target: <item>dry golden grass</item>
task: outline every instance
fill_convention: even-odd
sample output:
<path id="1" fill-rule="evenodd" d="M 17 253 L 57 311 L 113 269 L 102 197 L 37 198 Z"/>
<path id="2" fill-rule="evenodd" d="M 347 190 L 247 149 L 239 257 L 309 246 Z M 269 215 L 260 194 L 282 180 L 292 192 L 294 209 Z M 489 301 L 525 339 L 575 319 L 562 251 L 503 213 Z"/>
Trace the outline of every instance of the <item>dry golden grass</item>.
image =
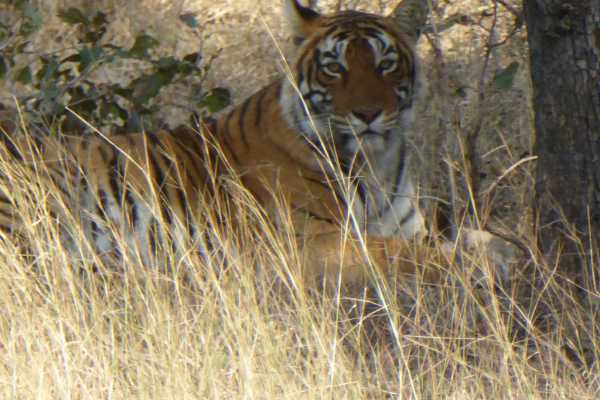
<path id="1" fill-rule="evenodd" d="M 466 258 L 462 265 L 448 266 L 448 279 L 441 285 L 428 285 L 408 277 L 392 280 L 375 275 L 369 287 L 307 288 L 299 278 L 298 250 L 288 239 L 294 232 L 274 232 L 268 225 L 260 223 L 260 212 L 243 191 L 236 195 L 238 217 L 251 220 L 234 239 L 222 231 L 213 231 L 214 243 L 226 254 L 226 265 L 217 257 L 200 261 L 192 252 L 175 254 L 166 240 L 149 268 L 130 254 L 118 265 L 109 265 L 85 251 L 90 245 L 68 212 L 60 217 L 76 242 L 74 252 L 66 252 L 60 241 L 64 237 L 48 204 L 61 200 L 45 178 L 43 163 L 31 170 L 4 159 L 1 167 L 7 177 L 1 190 L 11 193 L 26 224 L 20 238 L 5 236 L 0 244 L 0 298 L 2 313 L 0 328 L 0 397 L 5 398 L 178 398 L 458 398 L 549 398 L 596 399 L 600 389 L 596 360 L 599 350 L 597 290 L 591 276 L 578 293 L 545 264 L 532 262 L 511 273 L 510 283 L 497 285 L 490 267 L 481 257 Z M 119 244 L 126 249 L 125 238 Z"/>
<path id="2" fill-rule="evenodd" d="M 0 241 L 0 398 L 11 399 L 127 399 L 134 398 L 179 399 L 232 398 L 317 399 L 440 398 L 463 399 L 597 399 L 600 395 L 600 289 L 598 285 L 598 260 L 590 260 L 594 267 L 583 272 L 578 287 L 540 259 L 528 223 L 528 163 L 501 181 L 495 196 L 482 206 L 482 219 L 501 220 L 517 234 L 530 254 L 510 275 L 510 282 L 497 286 L 487 264 L 477 257 L 449 268 L 447 283 L 435 286 L 409 280 L 387 281 L 375 275 L 369 288 L 307 289 L 297 278 L 297 250 L 288 239 L 289 232 L 274 233 L 267 225 L 248 226 L 235 241 L 241 252 L 229 252 L 227 266 L 172 254 L 168 242 L 151 269 L 132 256 L 116 267 L 88 257 L 78 261 L 61 246 L 59 230 L 48 209 L 48 184 L 26 173 L 1 183 L 18 201 L 20 214 L 28 224 L 21 240 L 29 244 L 25 255 L 16 238 L 5 236 Z M 414 150 L 426 194 L 438 195 L 444 184 L 434 154 L 448 154 L 460 173 L 464 167 L 455 143 L 485 115 L 479 147 L 483 165 L 492 182 L 520 159 L 530 145 L 530 118 L 526 100 L 529 95 L 526 71 L 520 72 L 514 89 L 503 93 L 489 89 L 483 102 L 479 102 L 477 84 L 482 66 L 482 36 L 475 28 L 458 26 L 443 33 L 442 59 L 436 58 L 425 40 L 421 48 L 431 84 L 419 118 Z M 218 4 L 202 0 L 158 1 L 105 0 L 94 4 L 116 12 L 122 22 L 115 38 L 130 39 L 140 29 L 155 29 L 172 40 L 170 51 L 195 44 L 183 43 L 174 21 L 180 10 L 197 11 L 206 28 L 205 49 L 224 48 L 213 68 L 213 82 L 234 88 L 237 98 L 249 94 L 277 74 L 278 56 L 263 19 L 280 40 L 284 36 L 278 9 L 269 1 L 225 1 Z M 500 49 L 493 62 L 504 65 L 508 59 L 526 62 L 522 35 Z M 439 87 L 466 87 L 466 97 L 455 96 Z M 480 2 L 465 0 L 451 6 L 464 12 Z M 75 1 L 42 2 L 50 11 Z M 227 253 L 230 239 L 221 232 L 215 232 Z M 15 164 L 3 159 L 0 171 L 13 171 Z M 246 201 L 244 208 L 251 219 L 258 211 Z M 79 249 L 88 246 L 84 237 L 76 236 Z M 476 284 L 470 279 L 479 272 L 486 278 Z M 58 32 L 65 27 L 48 26 Z"/>

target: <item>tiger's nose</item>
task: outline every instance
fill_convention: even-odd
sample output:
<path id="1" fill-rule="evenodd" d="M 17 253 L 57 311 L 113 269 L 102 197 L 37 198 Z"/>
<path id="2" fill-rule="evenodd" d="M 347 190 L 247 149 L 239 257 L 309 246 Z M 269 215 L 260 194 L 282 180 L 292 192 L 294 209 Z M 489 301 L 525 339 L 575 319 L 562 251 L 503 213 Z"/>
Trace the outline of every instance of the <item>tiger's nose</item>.
<path id="1" fill-rule="evenodd" d="M 376 119 L 380 116 L 383 110 L 381 108 L 369 107 L 362 107 L 353 110 L 352 113 L 355 117 L 364 122 L 368 124 L 372 123 Z"/>

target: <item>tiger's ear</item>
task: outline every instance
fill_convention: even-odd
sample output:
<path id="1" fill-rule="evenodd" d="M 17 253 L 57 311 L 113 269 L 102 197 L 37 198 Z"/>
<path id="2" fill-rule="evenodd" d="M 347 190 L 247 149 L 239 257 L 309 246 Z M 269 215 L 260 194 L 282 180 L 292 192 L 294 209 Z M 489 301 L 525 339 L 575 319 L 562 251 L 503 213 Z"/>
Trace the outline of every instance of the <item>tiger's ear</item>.
<path id="1" fill-rule="evenodd" d="M 318 12 L 309 7 L 302 5 L 299 0 L 285 0 L 285 13 L 288 23 L 291 27 L 293 36 L 293 40 L 296 45 L 300 45 L 313 31 L 318 24 L 318 21 L 321 16 Z"/>
<path id="2" fill-rule="evenodd" d="M 388 17 L 394 20 L 401 31 L 407 34 L 416 41 L 419 37 L 425 26 L 429 12 L 429 0 L 403 0 Z"/>

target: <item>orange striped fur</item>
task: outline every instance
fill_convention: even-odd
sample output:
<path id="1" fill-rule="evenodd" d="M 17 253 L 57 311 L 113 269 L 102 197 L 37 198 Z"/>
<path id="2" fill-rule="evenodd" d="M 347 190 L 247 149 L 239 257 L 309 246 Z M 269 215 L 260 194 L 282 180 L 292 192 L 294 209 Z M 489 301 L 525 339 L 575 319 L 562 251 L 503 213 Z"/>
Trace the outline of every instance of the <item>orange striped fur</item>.
<path id="1" fill-rule="evenodd" d="M 410 150 L 405 139 L 412 124 L 412 110 L 421 86 L 414 48 L 427 14 L 427 1 L 404 0 L 389 17 L 349 11 L 324 16 L 291 0 L 285 3 L 298 48 L 291 69 L 292 74 L 265 87 L 218 120 L 212 128 L 197 132 L 138 134 L 107 138 L 64 137 L 59 140 L 18 141 L 6 140 L 1 152 L 3 159 L 22 165 L 43 163 L 56 186 L 63 191 L 62 204 L 55 205 L 57 215 L 65 207 L 76 214 L 86 234 L 99 253 L 111 254 L 114 243 L 111 232 L 118 231 L 147 259 L 158 237 L 153 233 L 157 223 L 168 227 L 175 242 L 200 236 L 221 217 L 208 218 L 207 208 L 230 201 L 222 178 L 234 176 L 262 207 L 274 226 L 292 223 L 310 276 L 342 272 L 350 282 L 368 276 L 366 256 L 386 273 L 415 272 L 419 267 L 413 257 L 428 247 L 420 241 L 426 231 L 407 164 Z M 16 200 L 10 196 L 10 181 L 0 199 L 0 224 L 7 229 L 14 228 Z M 344 226 L 350 218 L 355 238 L 346 243 Z M 281 205 L 289 206 L 291 221 L 281 219 Z M 199 252 L 210 252 L 205 242 Z"/>

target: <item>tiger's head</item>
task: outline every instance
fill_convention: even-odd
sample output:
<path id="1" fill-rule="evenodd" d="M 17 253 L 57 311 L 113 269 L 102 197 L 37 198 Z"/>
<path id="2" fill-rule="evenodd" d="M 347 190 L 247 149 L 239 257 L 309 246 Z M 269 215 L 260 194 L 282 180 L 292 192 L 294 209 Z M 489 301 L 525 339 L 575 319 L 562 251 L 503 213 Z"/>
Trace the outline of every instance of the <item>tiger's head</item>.
<path id="1" fill-rule="evenodd" d="M 296 47 L 295 61 L 291 68 L 293 77 L 283 85 L 282 108 L 289 124 L 313 142 L 332 137 L 336 148 L 345 152 L 355 153 L 360 146 L 371 146 L 375 151 L 385 149 L 389 141 L 401 136 L 412 122 L 413 105 L 420 88 L 418 67 L 414 49 L 419 33 L 427 17 L 427 0 L 404 0 L 388 17 L 354 11 L 344 11 L 328 15 L 322 15 L 310 8 L 303 6 L 296 0 L 286 0 L 288 18 L 293 30 Z"/>

